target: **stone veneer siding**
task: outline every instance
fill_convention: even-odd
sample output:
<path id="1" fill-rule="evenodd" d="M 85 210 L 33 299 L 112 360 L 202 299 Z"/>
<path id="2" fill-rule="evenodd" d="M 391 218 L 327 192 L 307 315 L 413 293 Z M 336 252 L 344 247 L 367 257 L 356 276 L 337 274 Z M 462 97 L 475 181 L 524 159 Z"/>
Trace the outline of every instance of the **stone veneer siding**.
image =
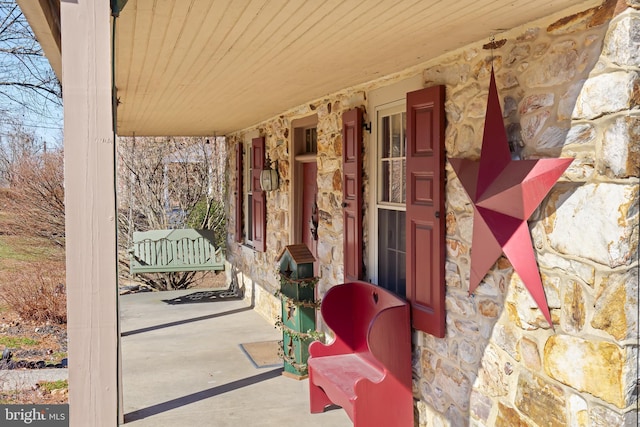
<path id="1" fill-rule="evenodd" d="M 442 339 L 414 331 L 414 386 L 416 426 L 567 426 L 629 426 L 637 424 L 638 302 L 638 253 L 640 132 L 640 1 L 608 1 L 603 6 L 572 16 L 533 23 L 500 35 L 491 49 L 478 43 L 412 70 L 311 102 L 228 138 L 228 152 L 251 131 L 265 136 L 269 157 L 278 162 L 282 182 L 279 190 L 267 195 L 268 227 L 267 253 L 258 253 L 233 242 L 233 193 L 229 193 L 229 269 L 263 315 L 272 321 L 280 314 L 279 301 L 271 295 L 278 287 L 275 258 L 289 241 L 291 120 L 313 114 L 318 116 L 318 178 L 320 294 L 342 281 L 341 112 L 357 106 L 367 109 L 366 93 L 371 90 L 422 72 L 424 86 L 446 84 L 446 156 L 477 158 L 480 152 L 490 69 L 494 66 L 509 139 L 516 154 L 522 158 L 565 156 L 576 159 L 530 221 L 531 234 L 556 331 L 550 329 L 506 258 L 501 258 L 472 296 L 467 294 L 472 232 L 472 208 L 457 178 L 447 164 L 447 246 L 446 279 L 447 335 Z M 364 208 L 365 253 L 368 249 L 369 193 L 369 134 L 365 132 Z M 226 188 L 234 189 L 232 173 Z M 234 159 L 230 157 L 227 170 L 233 170 Z"/>

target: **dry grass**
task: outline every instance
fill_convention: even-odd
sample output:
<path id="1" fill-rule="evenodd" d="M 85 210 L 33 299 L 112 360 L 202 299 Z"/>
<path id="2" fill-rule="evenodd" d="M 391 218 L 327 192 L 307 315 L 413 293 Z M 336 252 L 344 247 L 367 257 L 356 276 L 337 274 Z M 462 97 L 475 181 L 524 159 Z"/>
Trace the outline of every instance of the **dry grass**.
<path id="1" fill-rule="evenodd" d="M 52 262 L 28 263 L 18 271 L 5 271 L 5 281 L 0 290 L 0 297 L 10 309 L 14 311 L 24 320 L 45 323 L 66 324 L 67 317 L 65 275 L 65 269 L 58 263 Z"/>
<path id="2" fill-rule="evenodd" d="M 0 372 L 0 404 L 59 404 L 68 403 L 68 380 L 50 381 L 42 381 L 32 385 L 28 380 L 20 381 L 19 379 L 9 380 L 4 379 Z"/>
<path id="3" fill-rule="evenodd" d="M 0 351 L 11 349 L 13 361 L 44 362 L 55 365 L 67 357 L 66 326 L 66 300 L 64 248 L 48 239 L 25 232 L 21 226 L 22 219 L 12 207 L 9 199 L 13 194 L 0 188 Z M 0 370 L 0 404 L 49 404 L 66 403 L 68 399 L 68 383 L 36 384 L 29 370 Z"/>

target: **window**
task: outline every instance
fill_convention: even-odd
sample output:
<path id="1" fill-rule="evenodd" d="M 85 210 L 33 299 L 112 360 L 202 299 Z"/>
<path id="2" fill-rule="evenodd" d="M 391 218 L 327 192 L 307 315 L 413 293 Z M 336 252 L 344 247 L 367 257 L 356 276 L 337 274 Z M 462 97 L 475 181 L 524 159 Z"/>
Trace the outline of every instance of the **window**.
<path id="1" fill-rule="evenodd" d="M 236 148 L 236 172 L 237 176 L 236 197 L 236 241 L 251 246 L 255 249 L 262 252 L 266 251 L 266 195 L 260 186 L 260 174 L 264 166 L 265 156 L 265 141 L 264 137 L 252 138 L 250 143 L 240 143 Z"/>
<path id="2" fill-rule="evenodd" d="M 404 81 L 372 91 L 368 97 L 372 122 L 372 154 L 370 158 L 371 175 L 377 178 L 370 192 L 371 219 L 369 231 L 372 237 L 368 252 L 370 278 L 372 282 L 406 298 L 411 304 L 412 327 L 442 338 L 446 332 L 444 267 L 445 261 L 444 187 L 445 179 L 444 156 L 444 108 L 445 90 L 443 85 L 422 89 L 421 75 L 417 75 Z"/>
<path id="3" fill-rule="evenodd" d="M 244 172 L 243 181 L 244 185 L 243 192 L 245 210 L 244 211 L 244 222 L 243 220 L 244 228 L 243 232 L 244 238 L 244 243 L 252 247 L 253 234 L 252 225 L 253 221 L 252 204 L 252 191 L 251 187 L 252 181 L 252 157 L 251 142 L 244 142 Z"/>
<path id="4" fill-rule="evenodd" d="M 406 191 L 406 115 L 403 104 L 377 110 L 378 171 L 377 175 L 379 180 L 377 208 L 378 230 L 378 284 L 383 287 L 401 296 L 406 296 L 406 215 L 405 209 Z"/>

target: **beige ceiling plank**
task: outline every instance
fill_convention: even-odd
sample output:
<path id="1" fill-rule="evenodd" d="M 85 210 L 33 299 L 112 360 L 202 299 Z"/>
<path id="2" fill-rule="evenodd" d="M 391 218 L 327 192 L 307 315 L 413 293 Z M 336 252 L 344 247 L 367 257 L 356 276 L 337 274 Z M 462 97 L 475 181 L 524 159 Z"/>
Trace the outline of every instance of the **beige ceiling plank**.
<path id="1" fill-rule="evenodd" d="M 259 46 L 256 50 L 256 54 L 249 63 L 255 68 L 248 70 L 249 74 L 253 74 L 257 68 L 261 68 L 265 66 L 266 59 L 271 58 L 281 51 L 280 45 L 288 38 L 295 37 L 295 30 L 299 29 L 300 25 L 296 24 L 293 32 L 290 27 L 297 22 L 296 15 L 302 8 L 302 3 L 297 1 L 286 1 L 278 11 L 273 16 L 269 25 L 272 29 L 268 35 L 264 33 L 260 33 L 261 42 L 257 45 Z M 290 52 L 284 61 L 291 62 L 297 58 Z"/>
<path id="2" fill-rule="evenodd" d="M 273 31 L 272 21 L 278 10 L 274 8 L 267 8 L 264 3 L 261 8 L 255 14 L 244 27 L 244 31 L 236 36 L 234 44 L 230 48 L 224 63 L 226 68 L 237 69 L 244 70 L 243 64 L 247 64 L 247 58 L 250 58 L 250 62 L 255 62 L 263 43 L 260 39 L 266 34 Z M 217 76 L 214 66 L 211 75 L 216 75 L 215 82 L 210 78 L 205 78 L 199 81 L 189 82 L 192 84 L 200 84 L 204 87 L 223 87 L 228 85 L 224 79 L 225 74 L 221 73 Z"/>
<path id="3" fill-rule="evenodd" d="M 286 75 L 286 76 L 306 74 L 310 63 L 308 50 L 308 46 L 315 41 L 324 39 L 324 34 L 331 30 L 331 20 L 327 18 L 336 14 L 341 17 L 343 12 L 347 14 L 356 7 L 350 2 L 335 2 L 323 4 L 306 17 L 306 29 L 298 25 L 297 29 L 302 31 L 294 36 L 288 38 L 288 43 L 280 45 L 279 52 L 265 57 L 265 60 L 253 63 L 251 68 L 247 68 L 243 74 L 230 76 L 235 81 L 241 81 L 248 78 L 259 69 L 268 76 Z M 337 46 L 330 46 L 323 43 L 324 51 L 330 51 Z M 322 61 L 314 58 L 316 64 Z M 283 91 L 292 90 L 289 88 L 282 88 Z"/>
<path id="4" fill-rule="evenodd" d="M 221 45 L 235 24 L 235 19 L 230 19 L 229 13 L 233 13 L 242 10 L 238 3 L 232 4 L 232 0 L 215 1 L 210 3 L 211 7 L 204 20 L 208 25 L 202 29 L 204 34 L 201 34 L 202 44 L 194 46 L 193 53 L 193 60 L 188 63 L 181 63 L 176 65 L 177 69 L 174 79 L 180 79 L 177 76 L 190 73 L 192 74 L 198 70 L 202 69 L 217 61 L 217 57 L 221 56 Z M 181 97 L 185 96 L 186 90 L 176 90 L 177 81 L 173 81 L 169 86 L 172 88 L 170 92 L 166 93 L 159 102 L 159 107 L 164 108 L 172 109 L 172 102 Z M 173 121 L 178 121 L 177 116 Z M 203 92 L 203 88 L 197 92 Z"/>
<path id="5" fill-rule="evenodd" d="M 309 48 L 309 43 L 315 43 L 319 40 L 322 41 L 321 34 L 315 33 L 314 28 L 333 11 L 340 7 L 344 3 L 337 1 L 329 1 L 325 2 L 316 2 L 313 9 L 309 9 L 307 15 L 302 18 L 298 24 L 292 22 L 288 25 L 295 24 L 295 27 L 291 29 L 289 35 L 278 48 L 280 52 L 290 52 L 294 54 L 302 52 Z M 273 55 L 271 58 L 277 57 L 277 55 Z M 306 49 L 301 49 L 302 45 Z M 312 34 L 316 35 L 315 39 Z"/>
<path id="6" fill-rule="evenodd" d="M 230 7 L 225 10 L 225 20 L 233 21 L 233 25 L 229 26 L 227 30 L 216 49 L 218 54 L 215 60 L 200 64 L 200 69 L 191 74 L 188 81 L 181 83 L 186 87 L 193 87 L 197 90 L 198 85 L 202 86 L 207 75 L 216 75 L 217 70 L 229 70 L 230 62 L 230 54 L 233 53 L 233 48 L 237 41 L 242 35 L 253 18 L 247 3 L 238 8 L 230 3 Z M 185 104 L 191 100 L 187 97 L 176 95 L 167 101 L 179 109 L 189 108 Z M 198 94 L 202 94 L 202 90 L 198 90 Z M 243 2 L 237 2 L 233 4 L 242 3 Z"/>
<path id="7" fill-rule="evenodd" d="M 268 25 L 271 29 L 270 33 L 267 35 L 262 31 L 258 40 L 251 41 L 257 45 L 257 52 L 249 65 L 259 67 L 264 63 L 264 59 L 269 56 L 272 49 L 280 43 L 288 34 L 288 30 L 286 26 L 292 22 L 297 22 L 292 19 L 300 9 L 302 3 L 295 1 L 283 2 L 282 7 L 273 14 Z M 246 87 L 250 90 L 259 90 L 260 88 L 252 84 L 251 75 L 256 71 L 253 67 L 245 80 L 241 80 L 232 85 L 220 83 L 220 79 L 217 75 L 209 77 L 203 81 L 206 87 L 217 88 L 221 96 L 238 96 L 238 91 L 237 86 L 240 86 L 240 90 Z M 205 108 L 212 108 L 217 101 L 215 97 L 211 97 L 205 104 Z M 286 59 L 289 62 L 296 58 L 290 57 Z M 233 93 L 227 93 L 230 89 Z M 273 71 L 277 73 L 278 69 Z M 241 55 L 239 59 L 243 59 Z"/>
<path id="8" fill-rule="evenodd" d="M 166 21 L 159 21 L 158 24 L 166 24 L 166 26 L 162 25 L 156 25 L 152 30 L 158 43 L 158 46 L 151 46 L 161 53 L 156 56 L 156 60 L 151 67 L 150 79 L 159 79 L 163 82 L 176 76 L 168 71 L 169 68 L 174 68 L 185 60 L 185 56 L 189 53 L 185 48 L 192 47 L 188 44 L 195 37 L 193 33 L 194 28 L 199 29 L 203 22 L 193 22 L 188 19 L 195 14 L 191 12 L 194 6 L 194 0 L 189 2 L 184 1 L 180 3 L 173 2 Z M 185 44 L 185 39 L 189 40 Z"/>
<path id="9" fill-rule="evenodd" d="M 145 55 L 145 60 L 141 65 L 139 73 L 140 78 L 138 84 L 140 88 L 137 92 L 136 102 L 132 106 L 136 109 L 136 113 L 142 117 L 148 116 L 150 111 L 154 106 L 153 100 L 154 96 L 155 88 L 160 86 L 162 82 L 160 75 L 157 71 L 160 63 L 166 60 L 167 56 L 171 57 L 171 52 L 167 51 L 166 45 L 171 43 L 177 36 L 181 28 L 179 15 L 181 10 L 176 7 L 176 3 L 171 0 L 155 0 L 152 16 L 152 20 L 148 28 L 147 47 L 147 52 L 152 53 L 149 55 Z M 158 31 L 159 27 L 164 30 Z"/>
<path id="10" fill-rule="evenodd" d="M 154 25 L 155 17 L 155 13 L 149 13 L 149 9 L 155 8 L 157 0 L 153 2 L 143 1 L 137 1 L 135 4 L 136 8 L 131 11 L 136 14 L 136 37 L 133 38 L 134 57 L 131 65 L 132 79 L 127 87 L 123 89 L 121 99 L 123 107 L 123 112 L 118 115 L 119 119 L 127 110 L 127 114 L 131 119 L 131 123 L 139 123 L 144 122 L 143 108 L 142 101 L 145 97 L 142 89 L 146 78 L 145 71 L 147 64 L 155 58 L 154 51 L 150 49 L 153 45 L 152 34 L 152 29 Z"/>
<path id="11" fill-rule="evenodd" d="M 116 21 L 116 26 L 115 63 L 115 80 L 118 98 L 121 98 L 126 88 L 130 88 L 130 83 L 132 79 L 132 67 L 129 65 L 133 62 L 134 54 L 134 41 L 136 29 L 136 20 L 134 15 L 133 19 L 125 21 L 118 18 Z M 117 106 L 118 132 L 122 123 L 122 117 L 129 117 L 129 112 L 124 104 Z M 134 36 L 127 38 L 117 36 L 121 31 Z"/>
<path id="12" fill-rule="evenodd" d="M 442 22 L 447 20 L 450 15 L 457 10 L 465 8 L 465 2 L 449 2 L 445 5 L 439 5 L 436 9 L 435 4 L 427 2 L 417 2 L 414 7 L 398 11 L 394 14 L 389 16 L 386 24 L 382 24 L 383 31 L 374 33 L 375 43 L 391 51 L 397 51 L 401 54 L 405 51 L 412 48 L 417 44 L 432 45 L 442 45 L 447 43 L 447 38 L 442 36 L 434 38 L 433 33 L 442 34 L 438 29 Z M 366 43 L 367 35 L 355 41 L 357 43 Z M 386 37 L 388 33 L 393 33 L 395 37 Z"/>
<path id="13" fill-rule="evenodd" d="M 230 7 L 225 15 L 225 20 L 231 19 L 234 25 L 230 26 L 218 48 L 218 56 L 215 61 L 209 63 L 205 63 L 201 69 L 196 71 L 194 80 L 201 80 L 204 73 L 209 73 L 217 67 L 229 65 L 229 55 L 233 54 L 236 45 L 257 15 L 252 13 L 253 9 L 249 8 L 250 3 L 248 3 L 242 8 Z M 255 3 L 264 5 L 264 0 L 261 0 Z M 253 30 L 249 27 L 249 31 Z"/>
<path id="14" fill-rule="evenodd" d="M 238 86 L 244 87 L 254 81 L 253 75 L 258 70 L 249 67 L 257 67 L 264 75 L 267 71 L 263 59 L 270 48 L 270 44 L 275 45 L 280 43 L 288 37 L 291 37 L 291 31 L 288 35 L 285 28 L 293 22 L 292 17 L 299 9 L 299 6 L 293 8 L 291 2 L 283 3 L 283 6 L 289 6 L 280 8 L 276 14 L 268 13 L 272 22 L 265 22 L 266 27 L 271 27 L 267 35 L 262 29 L 255 33 L 251 41 L 252 47 L 250 61 L 241 49 L 233 52 L 233 57 L 230 55 L 227 63 L 223 64 L 228 67 L 237 64 L 238 73 L 229 74 L 221 75 L 214 73 L 206 78 L 205 81 L 216 80 L 218 86 L 225 88 L 229 88 L 229 77 L 233 78 L 238 81 Z M 284 35 L 282 32 L 284 28 Z"/>
<path id="15" fill-rule="evenodd" d="M 399 0 L 352 0 L 318 1 L 286 0 L 173 0 L 130 0 L 123 14 L 133 5 L 136 12 L 119 26 L 129 36 L 130 42 L 118 40 L 117 82 L 124 104 L 117 110 L 122 129 L 135 129 L 138 134 L 142 132 L 194 135 L 228 131 L 247 127 L 312 99 L 404 69 L 440 56 L 449 51 L 489 38 L 492 32 L 515 27 L 568 7 L 582 11 L 596 4 L 598 0 L 576 2 L 571 0 L 463 0 L 455 1 Z M 172 19 L 166 20 L 167 7 L 158 9 L 168 3 L 177 8 Z"/>
<path id="16" fill-rule="evenodd" d="M 396 8 L 389 9 L 390 3 L 382 4 L 382 12 L 374 6 L 380 5 L 363 4 L 359 2 L 352 3 L 363 7 L 359 8 L 350 8 L 349 13 L 341 14 L 352 24 L 348 26 L 329 23 L 329 27 L 319 31 L 333 34 L 333 38 L 338 40 L 334 42 L 333 39 L 327 38 L 313 50 L 308 49 L 300 60 L 308 65 L 303 74 L 294 74 L 297 78 L 297 85 L 306 87 L 305 93 L 309 93 L 309 81 L 313 81 L 316 87 L 314 97 L 326 94 L 333 74 L 323 72 L 327 67 L 343 69 L 340 77 L 354 83 L 360 83 L 371 78 L 363 78 L 361 71 L 352 72 L 347 75 L 347 71 L 342 65 L 347 61 L 359 62 L 359 58 L 366 60 L 369 55 L 381 56 L 385 53 L 379 50 L 378 45 L 370 42 L 362 44 L 353 42 L 353 29 L 359 29 L 366 33 L 376 28 L 383 28 L 387 18 L 384 13 Z M 314 78 L 310 80 L 304 78 L 307 72 L 314 73 Z M 335 49 L 336 42 L 340 43 L 341 49 Z M 289 104 L 288 109 L 296 104 Z M 366 15 L 372 13 L 372 18 Z M 358 23 L 359 18 L 363 21 Z M 365 45 L 365 49 L 360 47 Z"/>
<path id="17" fill-rule="evenodd" d="M 354 6 L 349 2 L 344 2 L 335 1 L 324 3 L 307 17 L 307 25 L 303 32 L 295 37 L 291 37 L 286 45 L 283 45 L 280 50 L 284 52 L 292 51 L 307 52 L 315 45 L 320 42 L 322 46 L 326 46 L 326 36 L 327 32 L 335 30 L 340 31 L 341 29 L 332 28 L 332 23 L 335 22 L 335 16 L 340 17 L 344 13 L 350 12 L 358 5 Z M 334 45 L 332 49 L 340 49 L 341 45 Z"/>
<path id="18" fill-rule="evenodd" d="M 389 34 L 393 34 L 393 38 L 397 38 L 399 34 L 406 34 L 410 32 L 407 29 L 407 19 L 423 20 L 429 16 L 423 12 L 434 7 L 433 2 L 426 2 L 418 0 L 412 2 L 402 1 L 395 5 L 391 5 L 387 2 L 380 3 L 380 7 L 358 17 L 354 23 L 355 30 L 350 33 L 351 43 L 359 45 L 369 43 L 373 41 L 390 39 Z"/>
<path id="19" fill-rule="evenodd" d="M 323 18 L 321 22 L 317 22 L 314 27 L 306 32 L 285 48 L 278 49 L 277 54 L 271 55 L 269 62 L 278 63 L 293 57 L 307 66 L 314 64 L 326 66 L 325 58 L 331 55 L 334 51 L 343 49 L 350 44 L 352 34 L 360 29 L 356 21 L 361 15 L 360 11 L 364 8 L 365 12 L 372 10 L 371 4 L 350 1 L 342 3 L 341 8 L 337 8 L 333 11 L 338 14 L 337 19 L 329 19 Z"/>
<path id="20" fill-rule="evenodd" d="M 228 88 L 235 88 L 235 92 L 231 95 L 236 99 L 243 99 L 245 94 L 254 91 L 260 91 L 261 88 L 259 87 L 248 85 L 247 82 L 252 80 L 250 75 L 245 78 L 242 74 L 238 76 L 234 76 L 237 78 L 231 82 L 224 81 L 220 83 L 223 87 Z M 275 70 L 263 69 L 262 72 L 268 75 L 274 74 L 274 75 L 278 74 L 278 70 L 276 68 Z M 257 45 L 257 40 L 252 40 L 251 43 Z M 268 49 L 268 43 L 264 42 L 263 45 Z M 262 62 L 258 60 L 259 61 L 253 61 L 259 64 Z"/>
<path id="21" fill-rule="evenodd" d="M 345 16 L 352 24 L 348 26 L 338 26 L 337 31 L 331 31 L 334 37 L 306 53 L 309 58 L 306 62 L 312 65 L 317 70 L 327 66 L 339 67 L 347 60 L 366 64 L 371 56 L 386 58 L 395 56 L 407 48 L 403 45 L 399 52 L 393 51 L 385 55 L 385 50 L 380 48 L 388 37 L 388 31 L 395 31 L 397 26 L 402 26 L 405 16 L 411 16 L 412 10 L 402 10 L 398 5 L 387 2 L 382 2 L 375 5 L 358 3 L 364 8 L 352 10 L 352 14 Z M 361 83 L 376 77 L 372 75 L 365 78 L 360 67 L 357 73 L 348 77 L 351 83 Z M 340 50 L 327 48 L 337 43 L 341 43 L 344 47 Z M 418 2 L 413 2 L 415 7 Z M 406 1 L 399 4 L 407 4 Z M 320 78 L 327 74 L 323 73 Z"/>
<path id="22" fill-rule="evenodd" d="M 167 66 L 162 72 L 163 79 L 173 79 L 177 77 L 181 77 L 187 74 L 196 60 L 201 57 L 203 51 L 208 49 L 206 43 L 212 30 L 207 18 L 212 12 L 213 3 L 208 3 L 199 1 L 190 9 L 185 17 L 180 36 L 176 42 L 173 51 L 172 61 L 168 61 Z"/>
<path id="23" fill-rule="evenodd" d="M 392 56 L 382 56 L 378 63 L 370 63 L 369 69 L 365 67 L 363 71 L 373 77 L 379 76 L 396 72 L 400 69 L 407 68 L 441 54 L 442 49 L 447 49 L 450 44 L 450 38 L 443 36 L 448 33 L 443 31 L 441 26 L 455 10 L 465 9 L 471 2 L 463 2 L 449 3 L 445 6 L 440 6 L 436 9 L 434 4 L 421 2 L 418 10 L 405 10 L 389 19 L 390 26 L 384 27 L 386 31 L 397 33 L 398 37 L 391 38 L 385 37 L 383 32 L 377 34 L 372 44 L 378 46 L 381 52 L 395 52 Z M 375 51 L 368 50 L 367 55 L 375 55 Z M 360 43 L 366 43 L 366 39 L 356 41 Z M 434 40 L 433 34 L 441 35 Z M 406 40 L 412 40 L 408 44 Z"/>
<path id="24" fill-rule="evenodd" d="M 164 31 L 161 27 L 155 31 L 168 33 L 165 41 L 163 40 L 158 57 L 163 59 L 153 67 L 153 74 L 149 77 L 148 81 L 159 81 L 157 85 L 161 90 L 145 91 L 149 100 L 147 104 L 157 108 L 166 105 L 170 97 L 175 95 L 177 82 L 183 82 L 188 76 L 188 69 L 199 54 L 197 41 L 200 33 L 205 25 L 205 17 L 211 7 L 210 3 L 192 1 L 180 3 L 180 7 L 174 8 L 170 17 L 169 25 L 171 29 Z"/>
<path id="25" fill-rule="evenodd" d="M 149 14 L 138 13 L 138 0 L 129 1 L 128 14 L 129 18 L 125 19 L 122 12 L 116 23 L 116 39 L 123 39 L 122 52 L 116 49 L 116 60 L 124 62 L 125 58 L 129 59 L 126 72 L 122 72 L 118 66 L 115 73 L 116 85 L 121 103 L 118 108 L 118 127 L 131 127 L 127 123 L 135 123 L 139 116 L 133 102 L 138 92 L 138 84 L 141 78 L 139 73 L 148 51 L 148 39 L 152 18 Z M 131 54 L 127 55 L 127 49 L 130 49 Z M 125 33 L 130 28 L 131 33 Z M 125 82 L 120 81 L 124 76 Z"/>
<path id="26" fill-rule="evenodd" d="M 194 63 L 191 72 L 197 75 L 205 73 L 211 65 L 219 60 L 223 56 L 222 48 L 223 44 L 232 29 L 236 25 L 237 17 L 241 14 L 243 7 L 236 1 L 234 4 L 233 0 L 220 0 L 213 3 L 212 11 L 208 18 L 211 29 L 205 43 L 206 48 L 199 57 L 197 62 Z"/>
<path id="27" fill-rule="evenodd" d="M 245 79 L 240 79 L 240 84 L 239 84 L 235 86 L 231 85 L 231 87 L 236 87 L 235 93 L 232 95 L 237 97 L 242 95 L 244 91 L 247 91 L 246 87 L 247 87 L 245 82 L 243 80 Z M 226 82 L 222 82 L 223 87 L 230 87 L 230 85 Z"/>
<path id="28" fill-rule="evenodd" d="M 388 34 L 402 32 L 405 25 L 406 16 L 418 15 L 410 10 L 395 7 L 389 9 L 383 8 L 372 10 L 375 15 L 362 14 L 361 19 L 353 18 L 353 26 L 358 30 L 336 35 L 347 40 L 344 51 L 335 51 L 332 56 L 332 62 L 339 64 L 349 61 L 355 61 L 364 65 L 358 70 L 358 76 L 351 76 L 351 82 L 371 80 L 374 76 L 369 74 L 366 68 L 378 68 L 380 63 L 403 54 L 410 48 L 405 39 L 398 49 L 390 50 L 385 49 L 394 38 L 388 38 Z M 316 55 L 323 54 L 316 48 L 311 54 Z M 379 60 L 371 61 L 370 57 L 375 57 Z M 369 67 L 365 64 L 371 64 Z"/>

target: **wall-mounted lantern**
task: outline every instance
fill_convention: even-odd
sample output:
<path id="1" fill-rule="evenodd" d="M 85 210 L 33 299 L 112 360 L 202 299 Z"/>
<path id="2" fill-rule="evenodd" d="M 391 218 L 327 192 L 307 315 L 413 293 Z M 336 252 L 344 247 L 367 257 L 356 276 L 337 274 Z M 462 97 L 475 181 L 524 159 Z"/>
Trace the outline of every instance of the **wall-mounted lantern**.
<path id="1" fill-rule="evenodd" d="M 263 191 L 274 191 L 278 189 L 279 185 L 279 177 L 277 169 L 277 161 L 275 162 L 276 166 L 274 169 L 268 157 L 268 155 L 265 160 L 265 166 L 260 175 L 260 184 Z"/>

